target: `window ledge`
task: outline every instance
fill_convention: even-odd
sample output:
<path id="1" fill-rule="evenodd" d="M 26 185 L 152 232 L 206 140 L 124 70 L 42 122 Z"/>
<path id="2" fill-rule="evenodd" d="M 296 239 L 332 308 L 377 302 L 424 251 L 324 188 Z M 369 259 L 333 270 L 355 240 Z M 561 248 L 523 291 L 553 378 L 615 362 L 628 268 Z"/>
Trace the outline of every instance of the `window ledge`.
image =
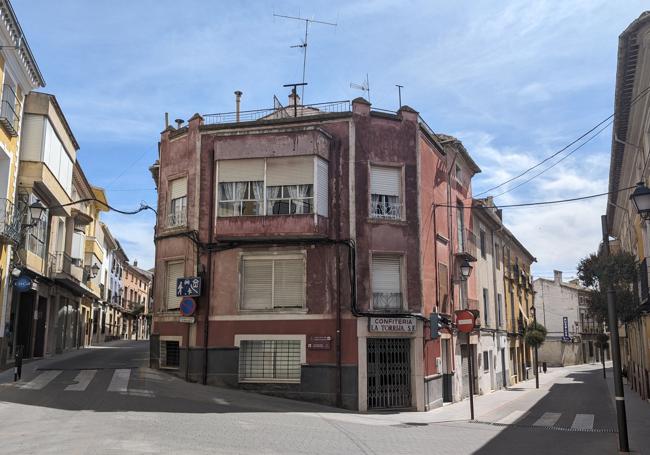
<path id="1" fill-rule="evenodd" d="M 389 224 L 405 226 L 409 224 L 407 221 L 403 219 L 394 219 L 384 218 L 368 217 L 368 222 L 372 224 Z"/>
<path id="2" fill-rule="evenodd" d="M 300 379 L 283 379 L 263 378 L 258 379 L 239 379 L 239 383 L 263 384 L 265 383 L 274 384 L 298 384 L 302 383 Z"/>
<path id="3" fill-rule="evenodd" d="M 277 313 L 286 314 L 307 314 L 308 310 L 305 308 L 282 308 L 278 309 L 270 309 L 252 310 L 240 309 L 238 313 L 245 314 L 279 314 Z"/>

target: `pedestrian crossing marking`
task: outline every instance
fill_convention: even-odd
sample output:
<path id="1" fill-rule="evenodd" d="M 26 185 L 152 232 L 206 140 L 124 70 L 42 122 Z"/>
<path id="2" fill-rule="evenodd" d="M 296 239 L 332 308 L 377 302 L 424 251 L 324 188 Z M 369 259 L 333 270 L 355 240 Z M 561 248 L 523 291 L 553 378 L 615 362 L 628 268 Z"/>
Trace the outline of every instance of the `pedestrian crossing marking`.
<path id="1" fill-rule="evenodd" d="M 130 374 L 131 374 L 131 369 L 116 369 L 113 375 L 110 383 L 107 390 L 109 392 L 120 392 L 124 393 L 127 392 Z"/>
<path id="2" fill-rule="evenodd" d="M 514 423 L 515 422 L 521 418 L 525 413 L 525 411 L 515 410 L 506 416 L 495 422 L 496 423 L 505 425 Z"/>
<path id="3" fill-rule="evenodd" d="M 572 424 L 571 428 L 578 429 L 593 429 L 594 421 L 594 414 L 577 414 Z"/>
<path id="4" fill-rule="evenodd" d="M 64 389 L 67 391 L 85 391 L 97 372 L 97 370 L 81 370 L 74 380 L 77 383 L 69 385 Z"/>
<path id="5" fill-rule="evenodd" d="M 561 416 L 561 413 L 557 413 L 545 412 L 532 426 L 537 426 L 550 427 L 554 426 Z"/>
<path id="6" fill-rule="evenodd" d="M 53 380 L 60 374 L 61 374 L 62 370 L 49 370 L 43 372 L 31 381 L 25 384 L 20 386 L 21 389 L 38 390 L 42 389 Z"/>

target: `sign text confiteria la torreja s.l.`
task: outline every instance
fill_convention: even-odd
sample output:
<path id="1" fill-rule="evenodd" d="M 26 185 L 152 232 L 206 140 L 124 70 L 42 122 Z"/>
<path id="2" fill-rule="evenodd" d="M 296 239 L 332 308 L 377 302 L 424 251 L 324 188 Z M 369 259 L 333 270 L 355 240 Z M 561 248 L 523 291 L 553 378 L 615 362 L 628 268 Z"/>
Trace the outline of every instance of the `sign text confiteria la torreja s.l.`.
<path id="1" fill-rule="evenodd" d="M 416 323 L 414 318 L 410 317 L 369 317 L 369 332 L 407 332 L 411 333 L 416 331 Z"/>

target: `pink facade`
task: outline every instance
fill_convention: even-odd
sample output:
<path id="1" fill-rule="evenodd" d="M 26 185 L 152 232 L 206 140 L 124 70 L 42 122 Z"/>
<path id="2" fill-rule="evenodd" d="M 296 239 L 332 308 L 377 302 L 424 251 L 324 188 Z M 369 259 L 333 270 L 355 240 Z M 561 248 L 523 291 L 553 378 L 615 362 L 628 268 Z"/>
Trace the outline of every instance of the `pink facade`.
<path id="1" fill-rule="evenodd" d="M 238 387 L 363 410 L 398 407 L 422 410 L 442 404 L 443 373 L 451 375 L 459 361 L 458 338 L 451 330 L 440 339 L 432 340 L 427 319 L 432 312 L 451 314 L 468 302 L 473 309 L 477 302 L 472 278 L 461 296 L 458 262 L 468 256 L 459 254 L 457 202 L 471 207 L 471 177 L 478 169 L 457 140 L 432 134 L 408 106 L 393 114 L 374 112 L 365 100 L 357 98 L 345 112 L 212 125 L 196 114 L 183 129 L 169 128 L 162 133 L 159 162 L 152 168 L 158 185 L 159 201 L 156 234 L 156 271 L 152 356 L 160 368 L 171 368 L 191 380 Z M 172 284 L 179 277 L 202 276 L 204 287 L 194 324 L 181 322 Z M 385 379 L 381 372 L 389 352 L 396 352 L 394 361 L 400 375 Z M 391 397 L 380 385 L 387 381 L 401 384 L 399 393 Z M 471 210 L 463 211 L 464 228 L 471 233 Z M 470 253 L 471 239 L 462 234 L 463 252 Z M 459 385 L 451 384 L 448 392 L 456 396 Z"/>

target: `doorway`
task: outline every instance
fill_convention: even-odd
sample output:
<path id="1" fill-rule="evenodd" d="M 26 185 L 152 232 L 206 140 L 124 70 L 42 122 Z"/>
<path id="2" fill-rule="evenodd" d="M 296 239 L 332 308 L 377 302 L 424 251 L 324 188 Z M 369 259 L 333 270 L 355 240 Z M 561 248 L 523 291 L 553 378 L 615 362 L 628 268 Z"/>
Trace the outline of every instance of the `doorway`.
<path id="1" fill-rule="evenodd" d="M 34 312 L 35 324 L 35 331 L 34 350 L 33 357 L 43 357 L 44 354 L 45 342 L 46 320 L 47 316 L 47 298 L 40 296 L 38 298 L 38 304 L 35 314 Z"/>
<path id="2" fill-rule="evenodd" d="M 410 354 L 411 344 L 409 338 L 367 338 L 367 377 L 368 409 L 410 408 L 412 404 L 411 393 L 411 367 Z"/>

